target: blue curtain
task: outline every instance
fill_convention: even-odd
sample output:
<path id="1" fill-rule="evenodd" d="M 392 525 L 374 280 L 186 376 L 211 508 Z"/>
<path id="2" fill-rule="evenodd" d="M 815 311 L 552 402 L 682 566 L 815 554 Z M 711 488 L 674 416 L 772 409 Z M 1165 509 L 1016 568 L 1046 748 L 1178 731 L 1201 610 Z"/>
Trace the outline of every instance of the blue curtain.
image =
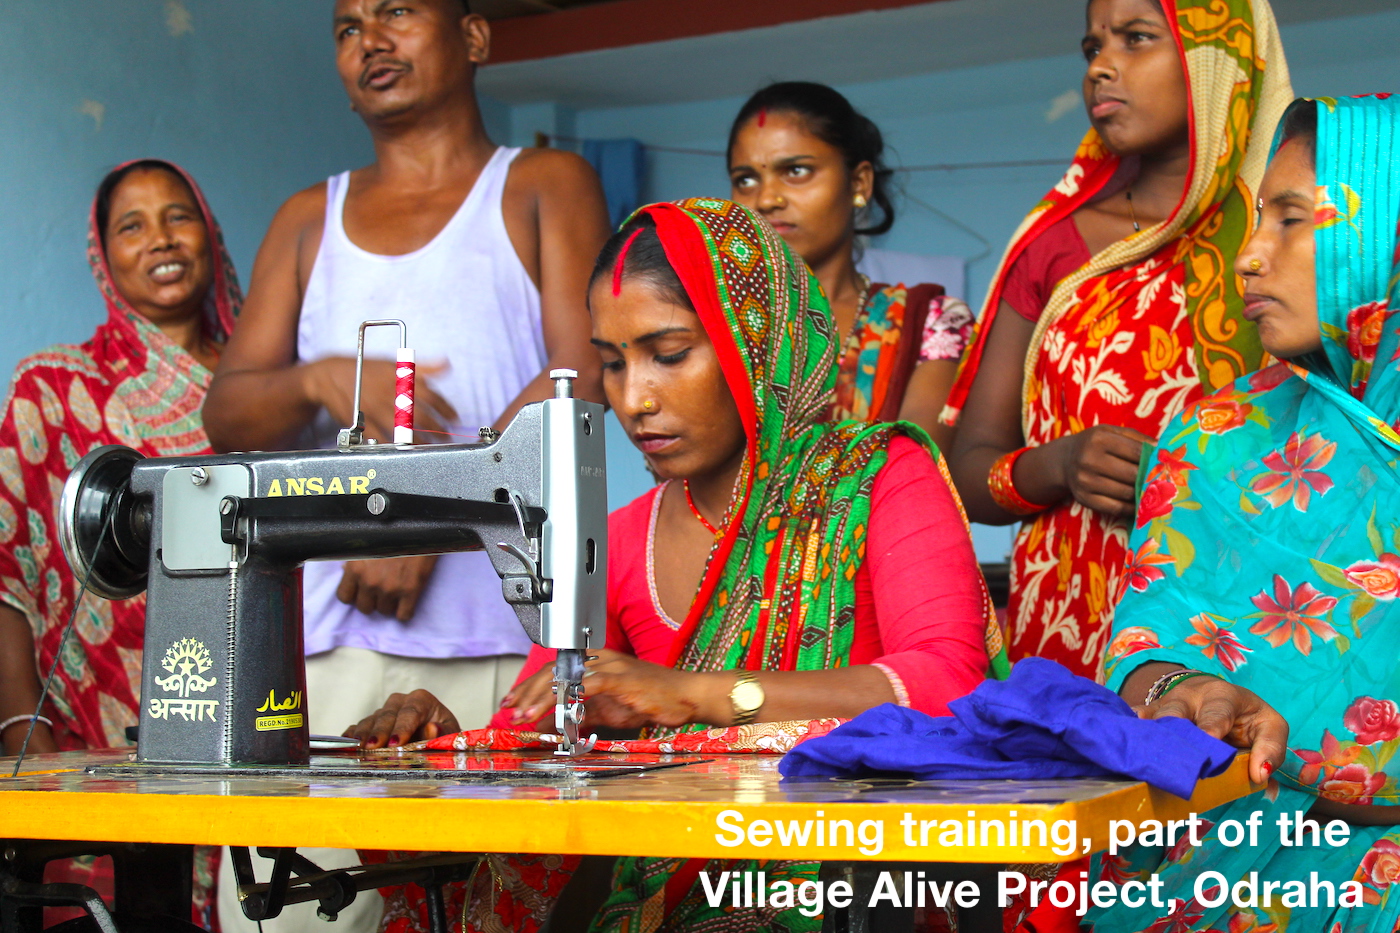
<path id="1" fill-rule="evenodd" d="M 642 143 L 635 139 L 626 138 L 607 140 L 585 140 L 582 145 L 582 155 L 595 169 L 601 178 L 611 223 L 615 229 L 642 203 L 642 193 L 646 170 L 645 155 Z"/>

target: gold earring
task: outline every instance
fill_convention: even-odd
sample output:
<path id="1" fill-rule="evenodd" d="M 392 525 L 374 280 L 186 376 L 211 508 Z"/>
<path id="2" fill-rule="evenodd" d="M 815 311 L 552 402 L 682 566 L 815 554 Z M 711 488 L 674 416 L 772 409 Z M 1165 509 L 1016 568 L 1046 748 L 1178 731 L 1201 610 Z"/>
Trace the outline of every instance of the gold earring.
<path id="1" fill-rule="evenodd" d="M 861 194 L 857 194 L 854 199 L 854 203 L 857 209 L 866 207 L 868 203 L 867 198 Z"/>
<path id="2" fill-rule="evenodd" d="M 644 409 L 649 411 L 653 409 L 655 404 L 653 400 L 648 399 L 643 402 L 642 406 Z"/>
<path id="3" fill-rule="evenodd" d="M 1249 261 L 1248 267 L 1251 271 L 1256 272 L 1260 271 L 1262 267 L 1262 261 L 1256 258 Z"/>

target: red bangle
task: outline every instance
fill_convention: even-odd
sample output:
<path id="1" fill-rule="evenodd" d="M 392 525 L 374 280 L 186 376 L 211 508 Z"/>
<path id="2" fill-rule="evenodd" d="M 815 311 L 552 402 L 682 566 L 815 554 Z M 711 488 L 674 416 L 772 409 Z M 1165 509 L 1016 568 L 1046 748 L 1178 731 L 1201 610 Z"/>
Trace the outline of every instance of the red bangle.
<path id="1" fill-rule="evenodd" d="M 1023 447 L 997 458 L 988 476 L 988 488 L 994 502 L 1004 510 L 1014 515 L 1024 516 L 1043 512 L 1048 506 L 1035 504 L 1022 497 L 1016 489 L 1013 478 L 1013 471 L 1017 460 L 1032 448 Z"/>

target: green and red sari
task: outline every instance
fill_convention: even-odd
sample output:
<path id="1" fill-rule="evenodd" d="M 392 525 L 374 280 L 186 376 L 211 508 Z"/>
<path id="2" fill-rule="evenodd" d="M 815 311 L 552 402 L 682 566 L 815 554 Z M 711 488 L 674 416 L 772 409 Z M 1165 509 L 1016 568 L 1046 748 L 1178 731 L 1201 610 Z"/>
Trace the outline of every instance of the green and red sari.
<path id="1" fill-rule="evenodd" d="M 670 663 L 684 670 L 820 670 L 849 666 L 855 625 L 855 577 L 865 555 L 871 487 L 886 461 L 890 439 L 904 433 L 932 445 L 917 426 L 829 420 L 837 377 L 836 356 L 841 339 L 815 278 L 771 227 L 746 208 L 717 198 L 647 206 L 667 255 L 715 348 L 747 435 L 747 453 L 738 486 L 689 613 L 679 629 Z M 759 931 L 817 931 L 822 922 L 791 908 L 710 908 L 697 881 L 700 871 L 763 870 L 772 881 L 816 879 L 818 861 L 746 863 L 629 856 L 618 861 L 612 893 L 594 922 L 594 930 L 633 933 L 656 930 Z M 572 858 L 527 856 L 521 859 L 492 857 L 492 873 L 481 872 L 466 913 L 480 930 L 535 930 L 578 861 Z M 987 600 L 987 647 L 992 671 L 1005 670 L 1000 632 Z M 409 911 L 395 910 L 396 931 L 414 929 Z"/>
<path id="2" fill-rule="evenodd" d="M 927 437 L 913 425 L 827 421 L 835 386 L 838 342 L 829 309 L 810 272 L 770 227 L 745 208 L 723 200 L 693 199 L 648 207 L 667 255 L 715 347 L 748 436 L 748 452 L 737 490 L 691 610 L 678 633 L 673 664 L 685 670 L 819 670 L 848 666 L 855 623 L 855 574 L 864 558 L 870 491 L 894 435 L 907 432 L 928 444 Z M 758 869 L 759 865 L 662 858 L 623 858 L 617 865 L 613 893 L 594 922 L 594 929 L 632 933 L 661 929 L 752 930 L 819 930 L 821 920 L 780 908 L 734 910 L 710 907 L 695 883 L 700 871 Z M 769 878 L 816 879 L 817 861 L 761 864 Z M 1001 655 L 1000 633 L 994 623 L 988 626 L 989 656 Z"/>

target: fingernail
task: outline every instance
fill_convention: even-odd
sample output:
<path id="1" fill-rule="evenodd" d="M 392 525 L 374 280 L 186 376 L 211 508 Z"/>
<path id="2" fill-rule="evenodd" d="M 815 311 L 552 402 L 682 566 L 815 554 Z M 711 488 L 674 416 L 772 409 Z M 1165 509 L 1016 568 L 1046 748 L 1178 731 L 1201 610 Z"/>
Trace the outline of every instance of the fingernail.
<path id="1" fill-rule="evenodd" d="M 1275 767 L 1271 762 L 1265 761 L 1261 767 L 1266 776 L 1270 774 L 1274 771 Z"/>
<path id="2" fill-rule="evenodd" d="M 389 746 L 398 746 L 403 744 L 400 740 L 399 736 L 395 735 L 392 735 L 389 740 Z"/>

